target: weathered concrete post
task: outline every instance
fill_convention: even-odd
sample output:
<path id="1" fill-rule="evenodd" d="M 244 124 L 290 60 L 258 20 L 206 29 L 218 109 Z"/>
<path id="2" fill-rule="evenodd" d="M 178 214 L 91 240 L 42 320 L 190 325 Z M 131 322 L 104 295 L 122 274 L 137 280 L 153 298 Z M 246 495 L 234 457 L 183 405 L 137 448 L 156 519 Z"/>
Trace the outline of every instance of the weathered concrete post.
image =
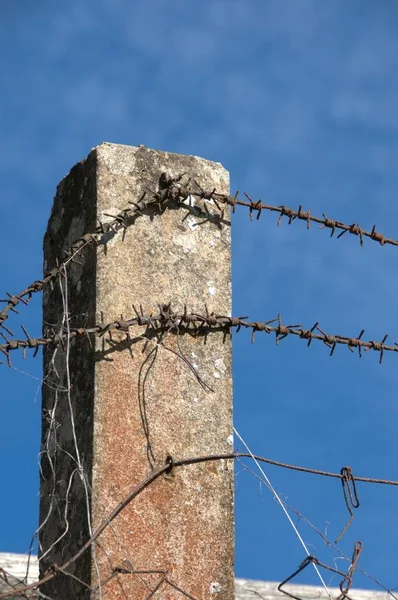
<path id="1" fill-rule="evenodd" d="M 79 337 L 63 347 L 48 347 L 44 353 L 44 365 L 40 532 L 41 575 L 53 564 L 62 565 L 80 549 L 92 532 L 131 489 L 165 461 L 168 454 L 176 458 L 232 451 L 232 416 L 231 342 L 222 332 L 212 332 L 206 337 L 171 333 L 160 339 L 142 327 L 133 327 L 129 339 L 123 331 L 96 338 Z M 233 461 L 218 461 L 182 467 L 160 478 L 130 503 L 99 537 L 95 544 L 67 569 L 72 576 L 60 574 L 42 588 L 45 594 L 57 600 L 66 600 L 96 597 L 107 599 L 184 598 L 206 599 L 229 600 L 234 599 Z M 172 202 L 162 212 L 155 204 L 143 209 L 128 229 L 104 235 L 99 245 L 86 248 L 82 264 L 70 263 L 52 289 L 48 285 L 44 295 L 44 331 L 86 327 L 134 316 L 132 305 L 141 306 L 146 314 L 159 312 L 158 304 L 170 303 L 175 312 L 191 311 L 203 313 L 206 307 L 219 314 L 231 313 L 229 212 L 225 214 L 222 223 L 210 216 L 219 212 L 211 202 L 206 202 L 210 215 L 203 210 L 204 200 L 191 198 L 182 206 Z M 99 222 L 107 222 L 131 202 L 138 202 L 145 190 L 158 191 L 161 172 L 196 181 L 203 189 L 229 193 L 228 174 L 221 165 L 196 157 L 171 154 L 140 147 L 103 144 L 94 149 L 86 160 L 76 165 L 58 187 L 44 243 L 45 271 L 53 269 L 63 250 L 83 234 L 94 231 Z M 192 367 L 207 385 L 201 387 Z"/>

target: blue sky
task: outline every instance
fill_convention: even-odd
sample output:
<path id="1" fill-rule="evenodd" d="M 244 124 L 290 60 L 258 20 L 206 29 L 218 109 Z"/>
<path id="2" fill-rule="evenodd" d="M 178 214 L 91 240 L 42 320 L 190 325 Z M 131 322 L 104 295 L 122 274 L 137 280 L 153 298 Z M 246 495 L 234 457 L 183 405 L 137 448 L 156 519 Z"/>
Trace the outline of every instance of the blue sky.
<path id="1" fill-rule="evenodd" d="M 0 8 L 0 53 L 2 60 L 0 87 L 0 232 L 2 243 L 0 293 L 19 291 L 42 274 L 42 241 L 56 185 L 72 166 L 102 141 L 153 147 L 218 160 L 230 171 L 232 191 L 238 188 L 269 203 L 303 208 L 369 229 L 374 225 L 388 236 L 398 238 L 398 80 L 395 73 L 398 56 L 398 6 L 395 0 L 226 0 L 186 1 L 70 0 L 66 3 L 3 2 Z M 397 406 L 396 389 L 397 355 L 388 353 L 380 367 L 376 353 L 367 352 L 362 360 L 340 347 L 330 359 L 326 348 L 315 343 L 307 350 L 303 341 L 288 338 L 276 348 L 271 337 L 258 335 L 253 347 L 244 331 L 234 338 L 234 389 L 235 425 L 254 452 L 279 460 L 334 471 L 350 464 L 356 475 L 398 479 L 396 456 Z M 303 222 L 277 227 L 275 215 L 266 214 L 251 224 L 243 208 L 233 218 L 233 313 L 267 321 L 281 312 L 285 322 L 312 326 L 317 320 L 327 332 L 355 336 L 365 327 L 367 339 L 379 339 L 388 331 L 391 340 L 398 340 L 396 313 L 396 249 L 366 240 L 363 249 L 352 235 L 337 240 L 313 226 L 308 233 Z M 25 552 L 37 523 L 41 359 L 16 360 L 14 370 L 1 365 L 1 453 L 3 490 L 0 499 L 0 551 Z M 236 503 L 236 575 L 242 577 L 281 581 L 295 570 L 305 555 L 279 506 L 257 478 L 237 467 Z M 350 557 L 355 539 L 365 543 L 359 565 L 389 588 L 398 587 L 397 488 L 357 485 L 361 503 L 353 523 L 339 546 Z M 348 518 L 339 482 L 269 467 L 265 471 L 282 497 L 334 541 Z M 336 554 L 300 519 L 297 525 L 311 552 L 332 566 Z M 16 334 L 22 321 L 32 335 L 41 333 L 40 298 L 35 298 L 19 319 L 9 319 Z M 355 585 L 378 589 L 375 582 L 357 572 Z M 300 580 L 316 584 L 315 573 L 308 569 Z M 335 563 L 344 570 L 349 565 L 340 559 Z"/>

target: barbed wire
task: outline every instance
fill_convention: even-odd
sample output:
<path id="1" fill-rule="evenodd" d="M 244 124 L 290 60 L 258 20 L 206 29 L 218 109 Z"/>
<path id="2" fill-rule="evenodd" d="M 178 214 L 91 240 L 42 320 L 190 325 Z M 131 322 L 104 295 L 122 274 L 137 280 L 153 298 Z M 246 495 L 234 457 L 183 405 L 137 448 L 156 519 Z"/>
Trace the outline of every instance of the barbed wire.
<path id="1" fill-rule="evenodd" d="M 243 200 L 238 198 L 239 191 L 233 196 L 224 196 L 220 194 L 214 193 L 215 197 L 219 203 L 223 203 L 232 206 L 234 213 L 236 205 L 249 208 L 249 219 L 253 220 L 253 212 L 257 212 L 256 221 L 260 218 L 262 211 L 276 212 L 280 215 L 277 222 L 278 227 L 280 225 L 284 217 L 287 217 L 289 226 L 296 219 L 305 221 L 309 231 L 311 222 L 318 224 L 320 228 L 324 228 L 331 229 L 331 238 L 336 231 L 341 230 L 336 239 L 341 238 L 344 234 L 349 233 L 358 237 L 360 241 L 360 245 L 363 246 L 365 237 L 377 242 L 383 246 L 388 245 L 398 246 L 398 240 L 387 237 L 381 233 L 376 231 L 376 225 L 374 225 L 370 231 L 362 229 L 358 223 L 353 223 L 348 225 L 340 221 L 329 218 L 325 213 L 322 213 L 323 218 L 311 215 L 310 210 L 304 211 L 301 205 L 295 210 L 283 205 L 278 206 L 262 203 L 260 198 L 258 201 L 253 200 L 248 193 L 244 193 L 248 201 Z"/>
<path id="2" fill-rule="evenodd" d="M 193 179 L 196 189 L 190 185 L 191 179 L 184 186 L 179 183 L 185 173 L 176 178 L 163 173 L 162 176 L 165 183 L 173 192 L 174 196 L 181 200 L 186 200 L 187 197 L 194 196 L 199 197 L 204 200 L 213 201 L 223 217 L 223 210 L 219 205 L 224 204 L 232 207 L 233 215 L 236 211 L 236 206 L 242 206 L 249 209 L 249 219 L 253 220 L 253 213 L 256 213 L 256 220 L 259 220 L 263 211 L 277 212 L 280 215 L 277 222 L 278 227 L 280 225 L 284 217 L 288 217 L 288 224 L 290 224 L 296 219 L 305 221 L 309 231 L 311 223 L 316 223 L 321 228 L 331 229 L 331 238 L 336 231 L 340 231 L 336 238 L 342 237 L 346 232 L 359 237 L 360 245 L 363 246 L 365 236 L 383 246 L 387 244 L 398 246 L 398 240 L 386 237 L 384 234 L 376 231 L 376 225 L 374 225 L 370 231 L 364 230 L 358 223 L 353 223 L 348 225 L 341 221 L 329 218 L 324 212 L 322 218 L 310 214 L 310 210 L 304 211 L 300 204 L 297 211 L 284 205 L 274 205 L 263 203 L 260 199 L 254 201 L 247 192 L 243 192 L 247 200 L 239 199 L 239 190 L 233 195 L 219 194 L 215 188 L 206 191 Z"/>
<path id="3" fill-rule="evenodd" d="M 36 280 L 17 294 L 6 293 L 7 298 L 0 299 L 6 306 L 0 313 L 0 329 L 4 329 L 12 337 L 12 332 L 5 324 L 10 312 L 18 313 L 17 307 L 20 303 L 27 305 L 35 293 L 42 291 L 45 286 L 53 283 L 56 278 L 62 276 L 62 270 L 71 263 L 79 261 L 77 257 L 82 258 L 82 252 L 87 247 L 106 243 L 106 236 L 110 233 L 116 234 L 120 230 L 124 231 L 132 225 L 137 217 L 142 215 L 147 209 L 155 207 L 161 212 L 171 203 L 178 203 L 186 208 L 190 201 L 191 197 L 197 197 L 214 204 L 219 212 L 220 221 L 224 219 L 224 212 L 223 205 L 231 206 L 234 214 L 238 205 L 248 208 L 251 221 L 255 212 L 257 221 L 260 217 L 263 211 L 276 212 L 280 214 L 277 224 L 278 227 L 285 216 L 290 224 L 296 219 L 305 221 L 309 230 L 311 222 L 318 224 L 320 228 L 330 229 L 332 237 L 336 230 L 340 230 L 337 239 L 348 233 L 359 237 L 361 246 L 365 237 L 384 245 L 391 245 L 398 246 L 398 240 L 388 237 L 377 231 L 375 224 L 371 231 L 363 230 L 359 224 L 355 223 L 348 225 L 340 221 L 330 218 L 323 212 L 323 218 L 311 215 L 310 210 L 303 211 L 301 204 L 297 211 L 283 205 L 279 206 L 262 203 L 260 199 L 255 201 L 245 191 L 246 201 L 239 198 L 239 190 L 233 195 L 219 194 L 215 188 L 209 191 L 204 190 L 194 179 L 194 188 L 191 184 L 191 179 L 184 185 L 180 183 L 186 173 L 174 177 L 165 173 L 161 173 L 157 192 L 148 188 L 141 196 L 137 202 L 129 202 L 129 206 L 120 211 L 117 215 L 103 214 L 112 220 L 108 222 L 100 222 L 96 229 L 78 238 L 68 249 L 63 252 L 63 257 L 57 261 L 56 266 L 46 273 L 42 280 Z M 208 210 L 204 203 L 205 212 L 208 217 L 213 216 Z"/>
<path id="4" fill-rule="evenodd" d="M 9 339 L 15 335 L 5 324 L 11 311 L 17 313 L 18 304 L 28 305 L 34 294 L 41 291 L 48 285 L 53 286 L 56 280 L 62 281 L 66 276 L 66 269 L 73 262 L 79 263 L 85 249 L 107 243 L 109 236 L 125 230 L 134 223 L 136 218 L 151 208 L 163 212 L 169 203 L 177 203 L 193 210 L 200 210 L 192 205 L 192 197 L 204 200 L 204 212 L 210 219 L 215 217 L 206 207 L 206 202 L 213 204 L 219 212 L 217 222 L 224 222 L 224 205 L 232 206 L 234 214 L 238 205 L 248 208 L 251 221 L 255 213 L 257 221 L 264 210 L 279 213 L 278 226 L 286 216 L 290 225 L 295 219 L 306 221 L 308 230 L 312 222 L 331 230 L 331 237 L 339 229 L 338 239 L 347 233 L 358 236 L 362 246 L 365 236 L 383 245 L 388 244 L 398 246 L 398 241 L 385 237 L 373 227 L 371 231 L 365 231 L 357 224 L 347 225 L 329 218 L 323 213 L 323 219 L 313 216 L 299 206 L 297 211 L 284 206 L 274 206 L 255 201 L 245 192 L 247 201 L 239 198 L 237 192 L 234 196 L 219 194 L 216 190 L 204 191 L 194 179 L 182 184 L 184 173 L 176 177 L 161 173 L 158 191 L 146 190 L 137 202 L 133 202 L 116 215 L 104 214 L 112 220 L 100 224 L 93 232 L 84 234 L 70 246 L 43 279 L 35 281 L 17 295 L 7 294 L 7 298 L 0 300 L 6 304 L 0 315 L 0 335 L 4 342 L 0 347 L 0 352 L 5 355 L 7 364 L 12 367 L 11 351 L 22 350 L 24 359 L 29 348 L 35 357 L 40 347 L 49 345 L 60 346 L 64 351 L 70 340 L 85 337 L 92 348 L 91 336 L 105 337 L 110 340 L 112 331 L 118 331 L 130 339 L 130 329 L 135 326 L 147 327 L 146 333 L 153 332 L 198 335 L 206 335 L 211 331 L 222 331 L 227 334 L 234 330 L 248 329 L 252 331 L 251 341 L 254 343 L 256 332 L 275 334 L 276 344 L 291 334 L 307 341 L 307 347 L 315 340 L 323 342 L 329 349 L 331 357 L 338 345 L 346 345 L 351 352 L 358 348 L 358 355 L 362 358 L 362 351 L 374 350 L 380 353 L 379 363 L 383 361 L 384 351 L 398 352 L 398 344 L 386 345 L 387 334 L 379 341 L 363 340 L 364 330 L 356 337 L 326 334 L 316 322 L 309 330 L 299 325 L 283 325 L 281 315 L 268 321 L 248 321 L 248 316 L 234 317 L 210 313 L 206 305 L 203 314 L 188 312 L 186 306 L 183 313 L 173 313 L 170 304 L 159 305 L 159 314 L 145 314 L 142 307 L 138 310 L 133 306 L 135 316 L 128 319 L 122 318 L 105 324 L 101 323 L 90 328 L 65 326 L 48 328 L 43 338 L 32 338 L 25 327 L 21 326 L 26 339 Z M 87 541 L 74 556 L 60 566 L 53 564 L 40 580 L 7 594 L 0 594 L 0 599 L 9 598 L 35 590 L 61 573 L 76 579 L 68 569 L 97 539 L 101 534 L 135 497 L 164 474 L 169 473 L 175 468 L 206 461 L 230 460 L 238 458 L 250 458 L 279 467 L 311 474 L 341 479 L 344 496 L 350 518 L 337 540 L 345 533 L 353 518 L 351 507 L 356 508 L 360 505 L 354 484 L 360 482 L 398 486 L 398 481 L 353 476 L 351 467 L 344 467 L 339 474 L 285 463 L 246 453 L 236 453 L 204 456 L 177 460 L 168 455 L 165 465 L 153 472 L 127 495 L 91 534 Z M 347 594 L 352 584 L 352 575 L 357 565 L 361 547 L 346 574 L 321 563 L 316 557 L 309 556 L 291 576 L 279 585 L 278 589 L 307 566 L 311 562 L 343 576 L 340 599 L 349 598 Z M 190 599 L 194 598 L 169 579 L 166 571 L 158 570 L 161 579 L 151 596 L 164 584 L 169 585 Z M 145 573 L 122 566 L 114 568 L 110 577 L 122 572 L 132 574 Z"/>
<path id="5" fill-rule="evenodd" d="M 67 332 L 62 326 L 59 330 L 50 328 L 46 337 L 32 338 L 24 326 L 21 326 L 27 339 L 9 339 L 4 333 L 0 332 L 0 336 L 6 342 L 0 345 L 0 352 L 6 356 L 8 366 L 12 366 L 11 351 L 22 350 L 25 359 L 27 349 L 32 349 L 35 357 L 41 347 L 51 345 L 60 345 L 64 349 L 66 340 L 85 337 L 91 346 L 90 335 L 103 337 L 113 331 L 121 331 L 129 338 L 129 329 L 135 326 L 145 326 L 149 329 L 170 333 L 185 333 L 193 335 L 206 335 L 213 330 L 224 331 L 226 335 L 234 328 L 237 334 L 241 329 L 248 329 L 252 331 L 251 342 L 254 343 L 256 332 L 263 332 L 267 334 L 275 334 L 276 345 L 285 338 L 291 335 L 307 341 L 307 347 L 315 340 L 323 342 L 330 350 L 330 357 L 334 354 L 337 345 L 344 345 L 352 352 L 357 348 L 359 357 L 362 357 L 362 351 L 374 350 L 380 354 L 379 363 L 382 363 L 384 352 L 398 352 L 398 342 L 391 345 L 385 344 L 389 334 L 384 335 L 381 341 L 369 340 L 363 340 L 364 329 L 355 337 L 326 333 L 317 322 L 309 329 L 304 329 L 301 324 L 284 325 L 280 314 L 275 318 L 264 322 L 260 321 L 248 321 L 246 316 L 235 317 L 210 313 L 206 305 L 204 313 L 188 312 L 186 306 L 183 313 L 173 313 L 170 304 L 159 305 L 159 313 L 146 315 L 141 305 L 139 311 L 133 306 L 135 316 L 127 319 L 123 318 L 104 324 L 100 323 L 88 328 L 75 328 L 69 327 Z"/>
<path id="6" fill-rule="evenodd" d="M 171 474 L 174 469 L 204 462 L 227 460 L 234 460 L 238 458 L 249 458 L 284 468 L 341 479 L 345 476 L 341 473 L 335 473 L 291 465 L 245 452 L 234 452 L 232 453 L 206 455 L 180 459 L 175 459 L 171 455 L 167 456 L 164 464 L 152 472 L 129 492 L 102 521 L 92 533 L 90 537 L 75 554 L 61 565 L 51 565 L 41 579 L 18 589 L 0 594 L 0 600 L 4 600 L 29 591 L 36 589 L 55 578 L 59 574 L 72 575 L 66 570 L 81 557 L 120 513 L 142 492 L 157 481 L 164 474 Z M 355 477 L 356 481 L 397 486 L 398 481 L 377 479 L 365 477 Z M 283 585 L 292 578 L 300 571 L 296 572 L 279 585 Z M 315 557 L 307 557 L 315 560 Z"/>

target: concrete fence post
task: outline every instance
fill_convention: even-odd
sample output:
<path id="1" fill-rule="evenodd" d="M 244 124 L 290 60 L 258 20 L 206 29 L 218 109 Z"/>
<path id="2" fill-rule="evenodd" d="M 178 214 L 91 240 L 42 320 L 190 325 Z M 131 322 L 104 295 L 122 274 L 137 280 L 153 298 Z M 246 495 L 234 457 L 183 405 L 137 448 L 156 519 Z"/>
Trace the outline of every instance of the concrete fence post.
<path id="1" fill-rule="evenodd" d="M 62 565 L 82 547 L 94 530 L 134 486 L 165 462 L 168 454 L 176 458 L 231 452 L 232 434 L 231 340 L 222 331 L 196 336 L 171 332 L 160 337 L 142 326 L 100 337 L 82 336 L 65 344 L 44 349 L 44 367 L 39 548 L 41 577 L 52 564 Z M 68 575 L 60 573 L 41 590 L 53 600 L 92 598 L 141 600 L 146 598 L 177 599 L 183 598 L 229 600 L 234 598 L 234 570 L 233 461 L 218 461 L 191 465 L 165 474 L 130 503 L 68 570 Z M 170 305 L 173 311 L 203 313 L 206 307 L 219 314 L 231 314 L 230 234 L 229 212 L 221 220 L 211 217 L 218 212 L 213 202 L 191 197 L 182 204 L 170 202 L 164 211 L 153 205 L 141 209 L 128 229 L 103 234 L 98 246 L 92 244 L 84 250 L 84 260 L 70 263 L 53 285 L 44 292 L 44 332 L 69 330 L 134 317 L 133 306 L 147 314 L 159 314 L 159 306 Z M 78 238 L 106 222 L 131 203 L 138 203 L 145 191 L 151 195 L 159 189 L 161 173 L 180 176 L 181 185 L 189 179 L 205 189 L 229 194 L 229 176 L 221 165 L 200 158 L 107 143 L 96 147 L 85 160 L 75 166 L 59 185 L 44 241 L 45 273 L 56 266 L 61 253 Z"/>

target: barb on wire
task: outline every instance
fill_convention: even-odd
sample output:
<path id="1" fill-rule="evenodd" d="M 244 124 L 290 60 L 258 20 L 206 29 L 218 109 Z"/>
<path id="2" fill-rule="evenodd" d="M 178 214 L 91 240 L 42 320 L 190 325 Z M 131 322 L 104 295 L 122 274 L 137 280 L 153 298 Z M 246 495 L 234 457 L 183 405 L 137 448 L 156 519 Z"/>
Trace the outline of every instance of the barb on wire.
<path id="1" fill-rule="evenodd" d="M 340 470 L 341 476 L 341 480 L 343 492 L 345 503 L 350 515 L 349 519 L 346 524 L 337 538 L 335 542 L 336 544 L 340 541 L 347 530 L 351 524 L 354 518 L 354 513 L 352 508 L 357 509 L 360 505 L 359 499 L 357 493 L 355 480 L 352 471 L 351 467 L 345 466 Z"/>
<path id="2" fill-rule="evenodd" d="M 366 341 L 362 339 L 364 330 L 356 337 L 328 334 L 320 328 L 317 321 L 309 330 L 298 324 L 292 325 L 284 325 L 280 315 L 275 319 L 263 322 L 253 321 L 248 321 L 246 316 L 232 317 L 209 312 L 205 305 L 205 315 L 194 312 L 188 313 L 185 306 L 183 313 L 174 313 L 169 305 L 159 305 L 159 313 L 155 315 L 139 313 L 133 306 L 136 315 L 128 319 L 123 318 L 106 324 L 100 323 L 90 328 L 48 329 L 47 337 L 37 338 L 31 338 L 25 328 L 23 328 L 26 339 L 9 339 L 4 333 L 0 332 L 0 337 L 5 341 L 0 346 L 0 352 L 6 356 L 8 366 L 12 366 L 11 357 L 11 351 L 21 350 L 25 359 L 27 349 L 33 349 L 35 357 L 40 347 L 51 345 L 60 345 L 64 351 L 66 339 L 73 339 L 85 336 L 89 339 L 90 335 L 96 335 L 100 336 L 109 335 L 111 331 L 122 331 L 128 337 L 130 328 L 136 326 L 146 326 L 152 329 L 169 333 L 200 335 L 206 336 L 211 331 L 224 331 L 227 335 L 233 328 L 238 333 L 242 328 L 252 330 L 251 342 L 254 342 L 256 333 L 261 332 L 268 334 L 275 334 L 276 345 L 291 334 L 307 341 L 307 347 L 315 340 L 323 342 L 330 350 L 330 357 L 334 354 L 337 345 L 346 345 L 350 351 L 358 350 L 358 356 L 362 358 L 362 351 L 374 350 L 379 353 L 379 361 L 381 365 L 385 351 L 398 352 L 398 344 L 386 345 L 387 335 L 380 341 L 370 340 Z"/>
<path id="3" fill-rule="evenodd" d="M 296 600 L 304 600 L 282 588 L 293 579 L 310 564 L 313 564 L 319 567 L 341 576 L 343 578 L 339 586 L 341 593 L 336 600 L 353 600 L 347 595 L 352 585 L 354 572 L 357 566 L 358 560 L 363 548 L 363 543 L 359 541 L 355 542 L 353 555 L 350 567 L 346 574 L 335 568 L 321 562 L 314 556 L 307 556 L 293 573 L 278 585 L 278 590 L 285 595 Z"/>

